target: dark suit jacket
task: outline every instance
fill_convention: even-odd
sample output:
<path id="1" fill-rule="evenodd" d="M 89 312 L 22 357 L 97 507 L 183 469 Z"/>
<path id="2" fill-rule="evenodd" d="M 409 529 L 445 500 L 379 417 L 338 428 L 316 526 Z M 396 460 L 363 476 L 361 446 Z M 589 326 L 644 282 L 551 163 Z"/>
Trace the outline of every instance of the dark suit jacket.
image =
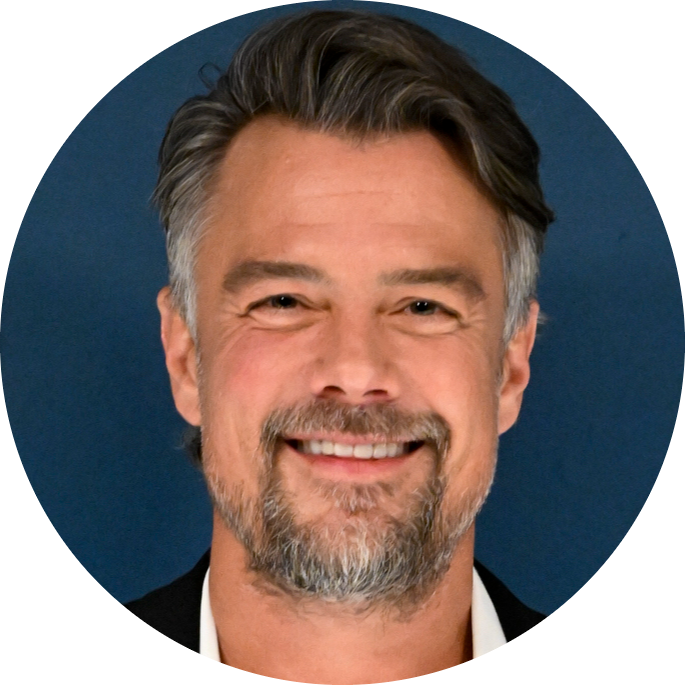
<path id="1" fill-rule="evenodd" d="M 209 565 L 209 552 L 207 552 L 192 570 L 166 586 L 153 591 L 141 598 L 126 604 L 127 608 L 150 626 L 182 645 L 199 653 L 200 608 L 203 581 Z M 522 603 L 488 570 L 476 561 L 475 566 L 495 607 L 507 641 L 514 639 L 540 622 L 545 616 L 529 608 Z"/>

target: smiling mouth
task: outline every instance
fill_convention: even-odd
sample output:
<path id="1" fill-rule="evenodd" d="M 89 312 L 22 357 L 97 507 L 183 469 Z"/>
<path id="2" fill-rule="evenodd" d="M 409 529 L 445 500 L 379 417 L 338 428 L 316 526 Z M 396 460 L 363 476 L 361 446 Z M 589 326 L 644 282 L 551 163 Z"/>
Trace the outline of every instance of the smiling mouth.
<path id="1" fill-rule="evenodd" d="M 285 439 L 285 443 L 298 452 L 307 455 L 318 455 L 359 459 L 380 459 L 398 457 L 407 455 L 417 450 L 426 443 L 422 441 L 392 442 L 357 444 L 340 443 L 327 440 L 319 440 L 315 439 L 309 440 Z"/>

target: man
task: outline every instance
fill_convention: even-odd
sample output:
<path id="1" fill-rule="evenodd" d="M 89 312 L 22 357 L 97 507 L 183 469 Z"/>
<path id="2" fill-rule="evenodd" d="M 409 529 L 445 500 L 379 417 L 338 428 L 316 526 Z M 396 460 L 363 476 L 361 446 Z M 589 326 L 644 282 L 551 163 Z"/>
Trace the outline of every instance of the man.
<path id="1" fill-rule="evenodd" d="M 270 24 L 247 39 L 210 95 L 190 99 L 173 118 L 162 146 L 156 195 L 166 232 L 171 284 L 158 295 L 164 347 L 176 408 L 195 429 L 189 446 L 203 468 L 214 509 L 212 549 L 191 573 L 127 606 L 143 620 L 187 647 L 236 667 L 264 675 L 301 682 L 366 683 L 396 680 L 434 672 L 469 660 L 521 634 L 541 620 L 473 559 L 475 518 L 488 493 L 494 473 L 498 437 L 516 421 L 527 382 L 538 313 L 535 285 L 544 232 L 552 218 L 538 183 L 538 148 L 505 94 L 475 71 L 460 54 L 423 29 L 397 18 L 346 12 L 313 12 Z"/>

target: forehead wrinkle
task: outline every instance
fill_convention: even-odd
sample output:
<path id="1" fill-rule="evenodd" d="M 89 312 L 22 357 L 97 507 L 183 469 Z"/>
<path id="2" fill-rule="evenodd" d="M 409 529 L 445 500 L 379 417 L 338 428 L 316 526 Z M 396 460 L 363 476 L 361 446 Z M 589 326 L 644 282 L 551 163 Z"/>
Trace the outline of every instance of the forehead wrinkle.
<path id="1" fill-rule="evenodd" d="M 223 279 L 223 289 L 228 292 L 234 293 L 247 286 L 266 279 L 292 279 L 303 280 L 316 283 L 329 282 L 328 278 L 323 271 L 306 264 L 280 261 L 265 261 L 251 260 L 241 262 L 230 269 Z"/>
<path id="2" fill-rule="evenodd" d="M 379 280 L 381 284 L 387 286 L 410 285 L 441 285 L 464 293 L 476 302 L 485 298 L 486 294 L 480 281 L 475 275 L 460 267 L 438 267 L 426 269 L 403 269 L 381 274 Z"/>

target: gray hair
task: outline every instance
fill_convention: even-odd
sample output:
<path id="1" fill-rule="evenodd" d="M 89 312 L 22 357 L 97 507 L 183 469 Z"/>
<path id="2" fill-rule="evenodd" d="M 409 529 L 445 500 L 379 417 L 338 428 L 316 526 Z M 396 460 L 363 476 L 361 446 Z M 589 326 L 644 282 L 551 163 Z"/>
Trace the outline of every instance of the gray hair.
<path id="1" fill-rule="evenodd" d="M 534 298 L 545 231 L 554 216 L 545 203 L 538 178 L 539 148 L 506 94 L 475 70 L 461 52 L 421 27 L 397 17 L 350 11 L 314 11 L 279 19 L 259 29 L 240 46 L 228 68 L 208 94 L 191 98 L 176 112 L 169 125 L 159 154 L 160 172 L 154 195 L 166 233 L 170 283 L 173 301 L 195 338 L 196 332 L 194 272 L 197 248 L 208 219 L 205 210 L 219 166 L 231 141 L 244 126 L 257 117 L 270 114 L 286 117 L 309 129 L 358 139 L 427 129 L 449 143 L 475 183 L 501 213 L 506 305 L 506 318 L 503 338 L 506 343 L 527 319 L 530 302 Z"/>

